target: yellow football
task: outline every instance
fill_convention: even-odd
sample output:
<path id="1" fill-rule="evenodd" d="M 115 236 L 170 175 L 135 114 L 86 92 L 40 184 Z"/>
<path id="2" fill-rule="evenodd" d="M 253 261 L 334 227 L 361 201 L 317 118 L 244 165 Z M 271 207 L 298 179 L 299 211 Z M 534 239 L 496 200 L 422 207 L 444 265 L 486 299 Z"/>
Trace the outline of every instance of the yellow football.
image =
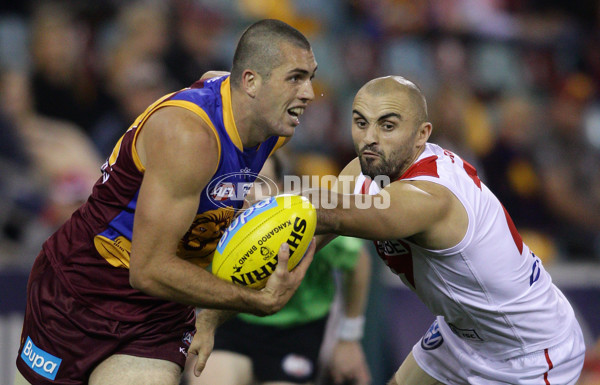
<path id="1" fill-rule="evenodd" d="M 296 195 L 284 194 L 259 201 L 243 212 L 234 220 L 224 233 L 219 242 L 213 257 L 212 266 L 212 273 L 223 280 L 257 289 L 264 287 L 268 278 L 274 270 L 278 261 L 278 252 L 281 244 L 285 242 L 289 245 L 290 253 L 288 264 L 288 270 L 292 271 L 302 259 L 313 237 L 316 226 L 316 210 L 307 198 Z"/>

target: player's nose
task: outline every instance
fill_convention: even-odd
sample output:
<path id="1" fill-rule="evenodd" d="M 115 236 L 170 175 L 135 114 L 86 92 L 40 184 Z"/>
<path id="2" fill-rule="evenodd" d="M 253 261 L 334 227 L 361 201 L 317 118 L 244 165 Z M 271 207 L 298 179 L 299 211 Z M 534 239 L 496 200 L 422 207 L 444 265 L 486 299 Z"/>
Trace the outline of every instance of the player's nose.
<path id="1" fill-rule="evenodd" d="M 315 96 L 313 87 L 312 83 L 313 82 L 309 79 L 305 81 L 300 89 L 298 97 L 305 103 L 307 103 L 313 100 Z"/>
<path id="2" fill-rule="evenodd" d="M 378 142 L 378 133 L 375 126 L 371 124 L 368 128 L 364 130 L 364 136 L 363 140 L 366 145 L 377 144 Z"/>

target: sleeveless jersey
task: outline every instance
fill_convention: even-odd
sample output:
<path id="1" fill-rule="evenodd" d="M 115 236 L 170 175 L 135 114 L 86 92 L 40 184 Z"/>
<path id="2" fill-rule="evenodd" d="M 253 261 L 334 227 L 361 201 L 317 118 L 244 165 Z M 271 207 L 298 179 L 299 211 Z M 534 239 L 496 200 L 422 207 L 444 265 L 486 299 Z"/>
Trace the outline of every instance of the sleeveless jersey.
<path id="1" fill-rule="evenodd" d="M 284 138 L 272 137 L 254 148 L 244 149 L 236 128 L 232 113 L 229 77 L 222 77 L 195 83 L 192 87 L 164 96 L 146 109 L 119 140 L 109 158 L 102 166 L 102 175 L 95 185 L 89 198 L 56 233 L 45 242 L 43 249 L 62 281 L 77 299 L 89 305 L 91 309 L 102 316 L 116 320 L 138 322 L 154 317 L 167 317 L 175 311 L 194 311 L 191 307 L 155 298 L 132 288 L 129 283 L 129 263 L 134 215 L 139 191 L 144 173 L 144 166 L 139 159 L 135 145 L 137 136 L 150 116 L 160 108 L 171 106 L 184 108 L 197 114 L 213 131 L 217 139 L 219 150 L 219 162 L 212 178 L 202 192 L 196 216 L 191 226 L 178 245 L 177 255 L 205 268 L 211 261 L 213 252 L 224 230 L 231 222 L 236 209 L 242 208 L 243 198 L 269 155 L 283 143 Z"/>
<path id="2" fill-rule="evenodd" d="M 540 260 L 523 242 L 506 210 L 489 189 L 480 181 L 474 168 L 458 156 L 434 144 L 427 143 L 425 150 L 415 162 L 398 180 L 425 181 L 440 184 L 452 192 L 463 205 L 468 215 L 468 226 L 465 237 L 455 246 L 444 250 L 428 250 L 406 239 L 374 242 L 380 257 L 426 305 L 433 314 L 443 316 L 453 332 L 484 356 L 502 359 L 524 354 L 550 347 L 563 340 L 570 329 L 574 316 L 572 308 L 544 268 Z M 354 193 L 378 194 L 380 188 L 361 173 L 356 182 Z"/>

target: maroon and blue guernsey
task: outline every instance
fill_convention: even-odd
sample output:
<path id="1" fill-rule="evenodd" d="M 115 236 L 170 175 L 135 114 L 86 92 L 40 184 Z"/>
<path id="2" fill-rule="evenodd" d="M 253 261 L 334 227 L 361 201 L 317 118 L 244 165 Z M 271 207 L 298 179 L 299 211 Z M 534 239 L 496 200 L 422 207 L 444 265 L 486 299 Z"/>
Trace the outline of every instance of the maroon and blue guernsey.
<path id="1" fill-rule="evenodd" d="M 257 147 L 244 149 L 237 131 L 232 113 L 229 77 L 222 77 L 196 83 L 191 87 L 165 96 L 146 109 L 120 139 L 109 158 L 102 167 L 102 176 L 95 185 L 90 197 L 57 232 L 46 241 L 43 248 L 55 271 L 72 295 L 99 315 L 115 320 L 137 322 L 168 316 L 174 312 L 189 311 L 190 307 L 149 296 L 131 287 L 129 283 L 129 265 L 133 224 L 138 195 L 144 172 L 144 166 L 139 159 L 135 146 L 137 136 L 150 116 L 161 107 L 174 106 L 187 109 L 197 114 L 214 132 L 219 144 L 219 163 L 211 181 L 205 188 L 202 194 L 196 216 L 189 230 L 181 240 L 177 252 L 178 256 L 202 267 L 208 266 L 220 237 L 232 220 L 236 209 L 241 208 L 245 194 L 270 154 L 283 144 L 284 137 L 271 137 Z"/>

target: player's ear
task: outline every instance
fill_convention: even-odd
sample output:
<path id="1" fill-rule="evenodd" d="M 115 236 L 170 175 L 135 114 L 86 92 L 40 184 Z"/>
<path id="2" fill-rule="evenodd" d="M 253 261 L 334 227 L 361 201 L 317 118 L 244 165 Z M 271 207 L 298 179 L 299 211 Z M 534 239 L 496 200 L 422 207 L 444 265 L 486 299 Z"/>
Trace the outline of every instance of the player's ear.
<path id="1" fill-rule="evenodd" d="M 247 69 L 242 72 L 242 87 L 247 94 L 252 98 L 256 97 L 258 87 L 260 86 L 261 80 L 260 76 L 255 72 L 251 70 Z"/>
<path id="2" fill-rule="evenodd" d="M 432 130 L 432 124 L 429 122 L 423 122 L 419 127 L 417 130 L 417 134 L 416 143 L 417 146 L 421 146 L 425 144 L 428 140 L 431 134 Z"/>

